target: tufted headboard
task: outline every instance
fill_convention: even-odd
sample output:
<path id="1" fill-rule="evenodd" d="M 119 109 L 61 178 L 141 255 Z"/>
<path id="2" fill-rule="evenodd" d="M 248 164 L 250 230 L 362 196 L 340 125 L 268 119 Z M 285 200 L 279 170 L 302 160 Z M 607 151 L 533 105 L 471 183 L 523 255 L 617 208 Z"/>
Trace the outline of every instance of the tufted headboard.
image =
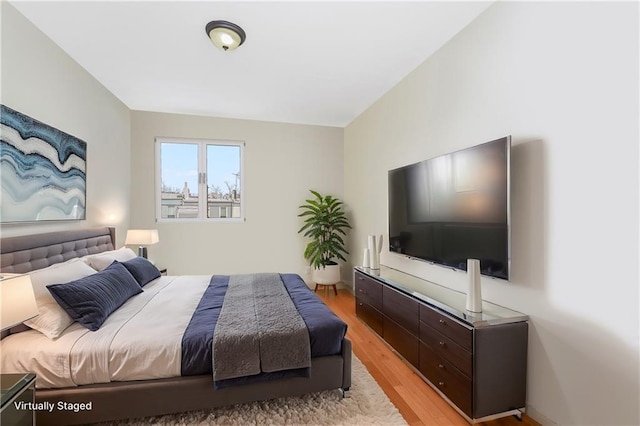
<path id="1" fill-rule="evenodd" d="M 115 228 L 109 227 L 64 231 L 4 238 L 0 239 L 0 272 L 11 273 L 24 273 L 39 269 L 74 258 L 114 249 L 115 243 Z"/>
<path id="2" fill-rule="evenodd" d="M 109 227 L 101 227 L 81 230 L 75 230 L 2 238 L 0 240 L 0 272 L 9 273 L 24 273 L 39 269 L 74 258 L 114 249 L 115 241 L 115 228 Z M 27 326 L 19 325 L 9 330 L 5 330 L 0 333 L 0 339 L 4 339 L 7 335 L 27 330 Z"/>

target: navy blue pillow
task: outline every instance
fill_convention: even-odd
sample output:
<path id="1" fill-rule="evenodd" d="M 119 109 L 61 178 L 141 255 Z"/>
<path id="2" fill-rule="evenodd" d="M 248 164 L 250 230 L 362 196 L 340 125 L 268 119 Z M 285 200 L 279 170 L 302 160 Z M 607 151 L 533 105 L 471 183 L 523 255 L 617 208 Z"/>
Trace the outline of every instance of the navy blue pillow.
<path id="1" fill-rule="evenodd" d="M 141 287 L 153 280 L 159 278 L 161 275 L 159 269 L 144 257 L 136 257 L 136 258 L 123 262 L 121 262 L 136 280 Z"/>
<path id="2" fill-rule="evenodd" d="M 55 284 L 46 286 L 56 301 L 73 319 L 92 331 L 98 330 L 108 317 L 112 313 L 133 296 L 143 291 L 134 278 L 122 264 L 114 263 L 104 270 L 80 279 L 63 284 Z"/>

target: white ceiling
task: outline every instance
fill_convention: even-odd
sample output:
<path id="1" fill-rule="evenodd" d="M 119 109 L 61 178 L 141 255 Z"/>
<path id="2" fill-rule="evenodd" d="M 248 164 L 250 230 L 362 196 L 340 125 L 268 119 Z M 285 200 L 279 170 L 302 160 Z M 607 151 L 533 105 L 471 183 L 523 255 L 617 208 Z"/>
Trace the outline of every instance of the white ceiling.
<path id="1" fill-rule="evenodd" d="M 14 6 L 125 104 L 131 109 L 344 127 L 488 7 L 492 2 L 240 2 L 131 1 L 127 2 L 95 1 L 11 1 Z M 234 52 L 224 52 L 213 45 L 205 33 L 205 24 L 212 20 L 228 20 L 241 26 L 247 34 L 246 42 Z"/>

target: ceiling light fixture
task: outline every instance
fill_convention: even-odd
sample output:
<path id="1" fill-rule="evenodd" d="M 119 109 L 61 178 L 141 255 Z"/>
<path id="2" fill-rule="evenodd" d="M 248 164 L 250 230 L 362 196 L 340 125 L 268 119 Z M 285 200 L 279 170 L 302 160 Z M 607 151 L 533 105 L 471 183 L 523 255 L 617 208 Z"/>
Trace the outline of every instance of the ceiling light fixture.
<path id="1" fill-rule="evenodd" d="M 242 28 L 235 24 L 227 21 L 219 20 L 209 22 L 206 26 L 206 32 L 214 45 L 226 51 L 229 50 L 233 50 L 239 46 L 242 45 L 246 38 L 246 34 Z"/>

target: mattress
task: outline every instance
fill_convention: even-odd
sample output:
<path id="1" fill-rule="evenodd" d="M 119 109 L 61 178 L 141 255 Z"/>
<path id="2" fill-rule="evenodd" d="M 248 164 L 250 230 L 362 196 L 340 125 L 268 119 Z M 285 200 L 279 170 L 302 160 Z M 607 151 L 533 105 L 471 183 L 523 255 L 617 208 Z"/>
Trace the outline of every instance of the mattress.
<path id="1" fill-rule="evenodd" d="M 221 306 L 224 290 L 225 276 L 162 276 L 145 286 L 143 292 L 131 298 L 108 318 L 99 330 L 92 332 L 77 323 L 72 324 L 58 339 L 52 340 L 34 330 L 14 334 L 0 341 L 0 372 L 36 372 L 38 388 L 63 388 L 89 384 L 167 378 L 187 375 L 211 373 L 210 342 L 218 315 L 206 306 Z M 346 325 L 333 314 L 306 286 L 299 276 L 292 274 L 282 274 L 282 279 L 309 331 L 313 357 L 340 353 L 342 340 L 346 332 Z M 219 300 L 206 300 L 205 293 L 214 293 Z M 200 328 L 193 328 L 193 322 L 200 323 Z M 240 379 L 237 383 L 249 383 Z M 269 376 L 255 379 L 263 380 Z M 200 318 L 196 321 L 199 310 Z"/>
<path id="2" fill-rule="evenodd" d="M 58 339 L 52 340 L 37 331 L 32 330 L 8 336 L 0 344 L 2 354 L 0 367 L 3 372 L 13 371 L 18 372 L 29 371 L 37 374 L 37 388 L 56 388 L 115 381 L 142 380 L 180 376 L 181 348 L 182 336 L 200 299 L 210 280 L 210 276 L 162 276 L 144 287 L 144 292 L 130 299 L 107 319 L 99 330 L 92 332 L 77 323 L 72 324 Z"/>

